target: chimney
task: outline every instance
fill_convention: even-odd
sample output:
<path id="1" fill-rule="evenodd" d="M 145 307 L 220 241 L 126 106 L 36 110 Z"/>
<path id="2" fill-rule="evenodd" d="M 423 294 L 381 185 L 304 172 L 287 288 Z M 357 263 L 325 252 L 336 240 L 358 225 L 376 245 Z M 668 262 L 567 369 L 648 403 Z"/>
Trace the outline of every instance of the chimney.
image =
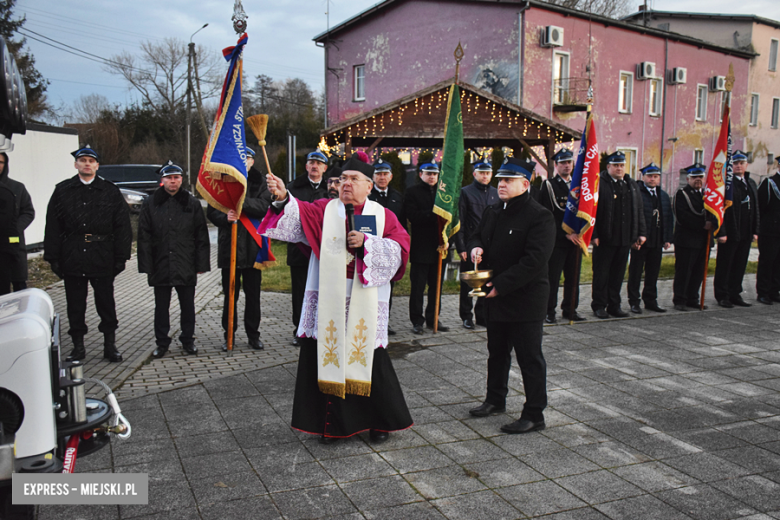
<path id="1" fill-rule="evenodd" d="M 645 6 L 644 4 L 639 6 L 638 11 L 640 11 L 641 12 L 645 10 Z"/>

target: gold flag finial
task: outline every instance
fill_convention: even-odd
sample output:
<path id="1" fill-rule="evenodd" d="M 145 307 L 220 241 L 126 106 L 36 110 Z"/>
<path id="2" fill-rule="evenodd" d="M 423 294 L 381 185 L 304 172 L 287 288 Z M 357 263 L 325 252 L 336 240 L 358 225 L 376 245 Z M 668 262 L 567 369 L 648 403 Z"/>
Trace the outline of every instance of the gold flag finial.
<path id="1" fill-rule="evenodd" d="M 460 62 L 464 56 L 464 52 L 460 42 L 460 40 L 454 52 L 454 56 L 456 61 L 456 67 L 455 80 L 458 81 L 459 77 L 459 70 Z"/>
<path id="2" fill-rule="evenodd" d="M 727 92 L 731 92 L 735 83 L 735 79 L 733 63 L 730 62 L 728 75 L 726 77 L 725 88 Z"/>

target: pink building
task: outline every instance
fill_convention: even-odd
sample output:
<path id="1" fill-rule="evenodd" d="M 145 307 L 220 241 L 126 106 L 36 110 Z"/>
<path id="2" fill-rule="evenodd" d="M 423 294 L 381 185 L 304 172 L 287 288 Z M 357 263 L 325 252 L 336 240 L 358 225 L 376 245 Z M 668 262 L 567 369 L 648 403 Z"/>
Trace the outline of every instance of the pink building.
<path id="1" fill-rule="evenodd" d="M 460 41 L 465 53 L 460 69 L 460 79 L 544 119 L 572 129 L 582 129 L 585 119 L 585 98 L 589 79 L 592 83 L 599 141 L 602 151 L 624 150 L 632 173 L 651 160 L 663 166 L 664 173 L 675 172 L 697 160 L 708 164 L 717 136 L 723 103 L 723 80 L 732 64 L 736 78 L 732 95 L 732 130 L 737 144 L 747 136 L 749 109 L 748 78 L 753 51 L 729 48 L 684 35 L 644 27 L 530 0 L 520 1 L 386 0 L 314 38 L 325 47 L 327 116 L 329 128 L 354 119 L 454 76 L 453 52 Z M 677 174 L 666 176 L 667 187 L 677 186 Z"/>

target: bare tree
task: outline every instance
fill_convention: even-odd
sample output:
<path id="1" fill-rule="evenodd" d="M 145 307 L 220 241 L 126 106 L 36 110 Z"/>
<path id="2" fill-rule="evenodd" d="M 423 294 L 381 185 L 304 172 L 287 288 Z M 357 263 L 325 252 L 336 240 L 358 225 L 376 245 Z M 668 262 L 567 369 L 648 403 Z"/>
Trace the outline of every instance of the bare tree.
<path id="1" fill-rule="evenodd" d="M 546 0 L 548 3 L 568 8 L 587 12 L 607 17 L 618 19 L 632 12 L 630 0 Z"/>
<path id="2" fill-rule="evenodd" d="M 68 112 L 69 123 L 96 123 L 105 111 L 111 111 L 113 108 L 106 97 L 99 94 L 82 95 L 78 100 L 74 101 Z"/>

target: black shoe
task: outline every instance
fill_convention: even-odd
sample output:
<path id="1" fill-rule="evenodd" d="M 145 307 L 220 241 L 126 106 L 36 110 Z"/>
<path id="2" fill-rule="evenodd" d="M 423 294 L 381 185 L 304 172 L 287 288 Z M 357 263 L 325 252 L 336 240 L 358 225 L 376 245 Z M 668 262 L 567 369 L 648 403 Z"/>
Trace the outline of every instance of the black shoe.
<path id="1" fill-rule="evenodd" d="M 772 294 L 774 295 L 770 295 L 770 297 L 771 301 L 776 302 L 780 302 L 780 294 Z"/>
<path id="2" fill-rule="evenodd" d="M 633 304 L 631 305 L 630 306 L 630 312 L 636 314 L 642 314 L 642 310 L 638 304 Z"/>
<path id="3" fill-rule="evenodd" d="M 370 439 L 372 443 L 377 444 L 382 443 L 388 440 L 389 436 L 388 432 L 371 429 L 369 435 Z"/>
<path id="4" fill-rule="evenodd" d="M 645 308 L 652 311 L 660 313 L 665 313 L 666 309 L 659 306 L 657 302 L 646 302 L 645 304 Z"/>
<path id="5" fill-rule="evenodd" d="M 228 350 L 227 345 L 227 341 L 224 341 L 221 347 L 222 352 L 227 352 Z M 233 345 L 233 349 L 231 350 L 235 350 L 235 343 Z"/>
<path id="6" fill-rule="evenodd" d="M 471 320 L 473 319 L 467 319 L 463 321 L 463 327 L 470 330 L 476 329 L 473 321 Z"/>
<path id="7" fill-rule="evenodd" d="M 104 333 L 104 358 L 110 362 L 120 362 L 124 360 L 121 354 L 117 349 L 115 343 L 115 332 L 110 332 Z"/>
<path id="8" fill-rule="evenodd" d="M 763 304 L 767 305 L 771 305 L 773 304 L 773 300 L 769 297 L 763 296 L 761 296 L 757 298 L 757 301 Z"/>
<path id="9" fill-rule="evenodd" d="M 422 325 L 414 325 L 412 331 L 414 334 L 421 335 L 424 333 Z"/>
<path id="10" fill-rule="evenodd" d="M 707 310 L 708 308 L 707 304 L 706 306 L 705 304 L 703 308 L 701 308 L 699 303 L 696 303 L 692 304 L 686 304 L 686 307 L 698 310 Z"/>
<path id="11" fill-rule="evenodd" d="M 166 346 L 157 346 L 153 353 L 153 357 L 157 359 L 162 358 L 168 351 L 168 347 Z"/>
<path id="12" fill-rule="evenodd" d="M 67 355 L 66 361 L 79 361 L 85 359 L 86 355 L 84 341 L 83 337 L 74 337 L 73 340 L 74 348 L 68 356 Z"/>
<path id="13" fill-rule="evenodd" d="M 323 445 L 328 445 L 333 444 L 339 441 L 340 439 L 341 438 L 333 437 L 329 437 L 321 436 L 319 440 L 319 443 Z"/>
<path id="14" fill-rule="evenodd" d="M 609 315 L 610 315 L 617 318 L 624 318 L 629 316 L 629 314 L 624 311 L 619 307 L 618 308 L 611 311 L 609 310 L 607 311 Z"/>
<path id="15" fill-rule="evenodd" d="M 262 350 L 264 349 L 264 345 L 260 338 L 258 338 L 260 337 L 252 339 L 251 337 L 248 341 L 248 344 L 251 349 L 256 350 Z"/>
<path id="16" fill-rule="evenodd" d="M 607 319 L 609 316 L 605 309 L 594 309 L 594 314 L 597 318 L 602 319 Z"/>
<path id="17" fill-rule="evenodd" d="M 469 410 L 469 414 L 476 417 L 487 417 L 491 415 L 502 413 L 506 411 L 506 407 L 499 407 L 486 402 L 481 405 L 473 409 Z"/>
<path id="18" fill-rule="evenodd" d="M 299 338 L 297 336 L 293 336 L 291 343 L 294 346 L 298 347 L 302 346 L 300 344 Z"/>
<path id="19" fill-rule="evenodd" d="M 388 324 L 388 328 L 387 330 L 388 336 L 391 336 L 396 335 L 396 331 L 394 331 Z"/>
<path id="20" fill-rule="evenodd" d="M 578 314 L 575 309 L 574 313 L 563 312 L 562 317 L 567 320 L 573 321 L 575 322 L 586 321 L 587 318 Z"/>
<path id="21" fill-rule="evenodd" d="M 676 304 L 673 306 L 674 310 L 675 310 L 683 312 L 687 312 L 688 310 L 687 306 L 685 305 L 680 304 Z"/>
<path id="22" fill-rule="evenodd" d="M 536 422 L 531 421 L 527 419 L 522 418 L 507 425 L 500 426 L 500 430 L 509 434 L 522 434 L 537 431 L 544 430 L 546 426 L 544 420 Z"/>
<path id="23" fill-rule="evenodd" d="M 557 323 L 557 320 L 554 312 L 550 313 L 547 313 L 546 317 L 545 318 L 545 323 L 549 324 L 553 324 Z"/>
<path id="24" fill-rule="evenodd" d="M 719 300 L 718 303 L 718 305 L 724 308 L 732 308 L 735 306 L 728 300 Z"/>
<path id="25" fill-rule="evenodd" d="M 193 355 L 197 355 L 198 350 L 196 346 L 193 344 L 182 344 L 182 347 L 184 351 L 188 354 Z"/>
<path id="26" fill-rule="evenodd" d="M 743 307 L 750 307 L 753 305 L 752 304 L 745 302 L 741 296 L 739 296 L 731 298 L 731 302 L 734 306 Z"/>
<path id="27" fill-rule="evenodd" d="M 443 325 L 440 321 L 437 325 L 437 332 L 446 332 L 450 330 L 450 327 Z M 426 324 L 426 328 L 433 329 L 433 325 L 431 324 Z"/>

